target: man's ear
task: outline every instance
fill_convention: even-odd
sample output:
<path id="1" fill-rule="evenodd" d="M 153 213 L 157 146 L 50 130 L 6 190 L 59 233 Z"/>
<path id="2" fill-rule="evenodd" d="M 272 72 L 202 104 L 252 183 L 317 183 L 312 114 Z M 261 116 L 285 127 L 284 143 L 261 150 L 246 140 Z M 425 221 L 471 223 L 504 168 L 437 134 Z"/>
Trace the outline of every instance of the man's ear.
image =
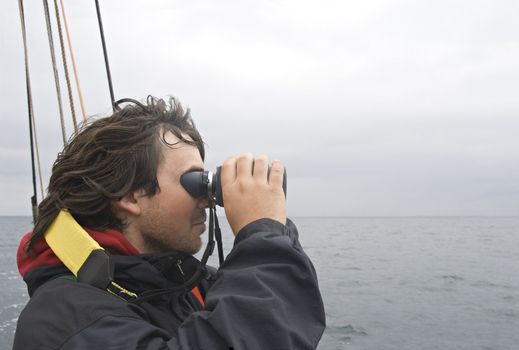
<path id="1" fill-rule="evenodd" d="M 113 202 L 113 206 L 119 211 L 133 216 L 139 216 L 141 213 L 141 208 L 137 199 L 140 194 L 138 190 L 127 194 L 119 200 Z"/>

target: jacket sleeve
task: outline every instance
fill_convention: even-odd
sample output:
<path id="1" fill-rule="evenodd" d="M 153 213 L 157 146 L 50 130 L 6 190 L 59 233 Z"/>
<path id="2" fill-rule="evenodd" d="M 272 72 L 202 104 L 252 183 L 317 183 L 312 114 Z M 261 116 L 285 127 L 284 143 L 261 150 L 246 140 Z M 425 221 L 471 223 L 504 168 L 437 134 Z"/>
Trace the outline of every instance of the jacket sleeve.
<path id="1" fill-rule="evenodd" d="M 194 338 L 209 342 L 200 348 L 211 348 L 212 344 L 210 338 L 205 335 L 206 330 L 210 330 L 210 334 L 216 334 L 230 347 L 236 349 L 315 349 L 325 327 L 324 309 L 314 268 L 299 243 L 297 229 L 289 219 L 286 226 L 269 219 L 262 219 L 245 226 L 237 236 L 234 247 L 218 271 L 215 281 L 206 296 L 206 311 L 191 315 L 180 328 L 179 339 L 184 345 Z"/>
<path id="2" fill-rule="evenodd" d="M 103 340 L 102 348 L 112 348 L 166 349 L 315 349 L 325 328 L 325 314 L 314 267 L 299 243 L 297 229 L 289 219 L 286 226 L 271 219 L 262 219 L 245 226 L 237 236 L 232 250 L 214 277 L 214 282 L 206 294 L 205 309 L 192 314 L 183 322 L 176 337 L 168 339 L 166 334 L 152 325 L 141 320 L 128 318 L 123 323 L 121 319 L 103 318 L 74 336 L 64 345 L 62 349 L 78 349 L 93 334 L 105 329 L 107 333 Z M 111 339 L 118 339 L 118 344 L 107 344 Z"/>

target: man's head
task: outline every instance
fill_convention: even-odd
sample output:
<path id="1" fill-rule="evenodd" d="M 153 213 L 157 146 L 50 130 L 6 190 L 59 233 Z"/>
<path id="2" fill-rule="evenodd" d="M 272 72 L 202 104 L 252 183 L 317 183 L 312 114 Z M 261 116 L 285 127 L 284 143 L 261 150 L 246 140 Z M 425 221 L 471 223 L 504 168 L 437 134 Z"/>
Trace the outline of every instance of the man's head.
<path id="1" fill-rule="evenodd" d="M 97 230 L 111 228 L 123 231 L 141 252 L 174 249 L 193 253 L 200 248 L 199 236 L 196 242 L 185 243 L 188 228 L 186 222 L 206 219 L 203 208 L 207 204 L 190 197 L 190 203 L 180 189 L 171 185 L 176 182 L 181 186 L 177 178 L 185 166 L 202 168 L 205 154 L 203 142 L 189 114 L 189 110 L 185 111 L 173 97 L 167 102 L 149 96 L 144 104 L 131 100 L 122 100 L 117 106 L 117 110 L 111 116 L 94 121 L 77 133 L 59 155 L 53 167 L 46 198 L 40 203 L 34 231 L 29 248 L 41 238 L 60 209 L 67 209 L 81 225 Z M 158 235 L 154 235 L 153 229 L 159 229 Z M 192 212 L 180 211 L 191 207 Z M 179 236 L 180 245 L 175 240 L 175 236 Z M 165 225 L 174 225 L 168 231 Z"/>

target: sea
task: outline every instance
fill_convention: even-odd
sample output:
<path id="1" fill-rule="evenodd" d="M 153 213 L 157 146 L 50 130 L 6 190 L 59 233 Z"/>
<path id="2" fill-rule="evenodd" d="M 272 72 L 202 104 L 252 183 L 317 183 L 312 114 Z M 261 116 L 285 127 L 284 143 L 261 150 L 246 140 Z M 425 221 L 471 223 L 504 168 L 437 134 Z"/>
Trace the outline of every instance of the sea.
<path id="1" fill-rule="evenodd" d="M 519 217 L 295 217 L 294 221 L 299 229 L 301 243 L 316 268 L 326 311 L 327 326 L 317 349 L 323 350 L 350 349 L 379 350 L 383 349 L 414 350 L 450 349 L 519 350 Z M 31 229 L 31 217 L 0 217 L 0 349 L 11 349 L 18 316 L 28 299 L 26 288 L 18 273 L 15 261 L 15 252 L 21 235 Z M 220 222 L 224 236 L 225 253 L 232 247 L 232 235 L 223 217 Z M 217 267 L 217 259 L 214 255 L 209 262 Z"/>

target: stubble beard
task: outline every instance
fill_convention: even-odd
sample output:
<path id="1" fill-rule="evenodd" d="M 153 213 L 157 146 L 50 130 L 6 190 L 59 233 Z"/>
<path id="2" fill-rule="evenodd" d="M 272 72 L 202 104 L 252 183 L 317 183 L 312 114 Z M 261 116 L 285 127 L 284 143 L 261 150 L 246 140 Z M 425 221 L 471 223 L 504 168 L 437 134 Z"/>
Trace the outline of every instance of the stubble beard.
<path id="1" fill-rule="evenodd" d="M 164 252 L 171 252 L 173 251 L 185 253 L 192 255 L 196 254 L 201 248 L 202 243 L 199 238 L 197 243 L 194 239 L 185 239 L 174 242 L 167 236 L 159 235 L 155 231 L 154 235 L 144 234 L 143 239 L 147 247 L 149 247 L 150 251 L 159 253 Z"/>
<path id="2" fill-rule="evenodd" d="M 191 224 L 186 230 L 188 231 L 175 232 L 173 225 L 167 224 L 169 218 L 164 214 L 155 212 L 148 219 L 142 231 L 142 238 L 149 252 L 153 252 L 158 253 L 175 251 L 193 255 L 200 251 L 202 245 L 201 234 L 193 232 L 193 227 Z"/>

